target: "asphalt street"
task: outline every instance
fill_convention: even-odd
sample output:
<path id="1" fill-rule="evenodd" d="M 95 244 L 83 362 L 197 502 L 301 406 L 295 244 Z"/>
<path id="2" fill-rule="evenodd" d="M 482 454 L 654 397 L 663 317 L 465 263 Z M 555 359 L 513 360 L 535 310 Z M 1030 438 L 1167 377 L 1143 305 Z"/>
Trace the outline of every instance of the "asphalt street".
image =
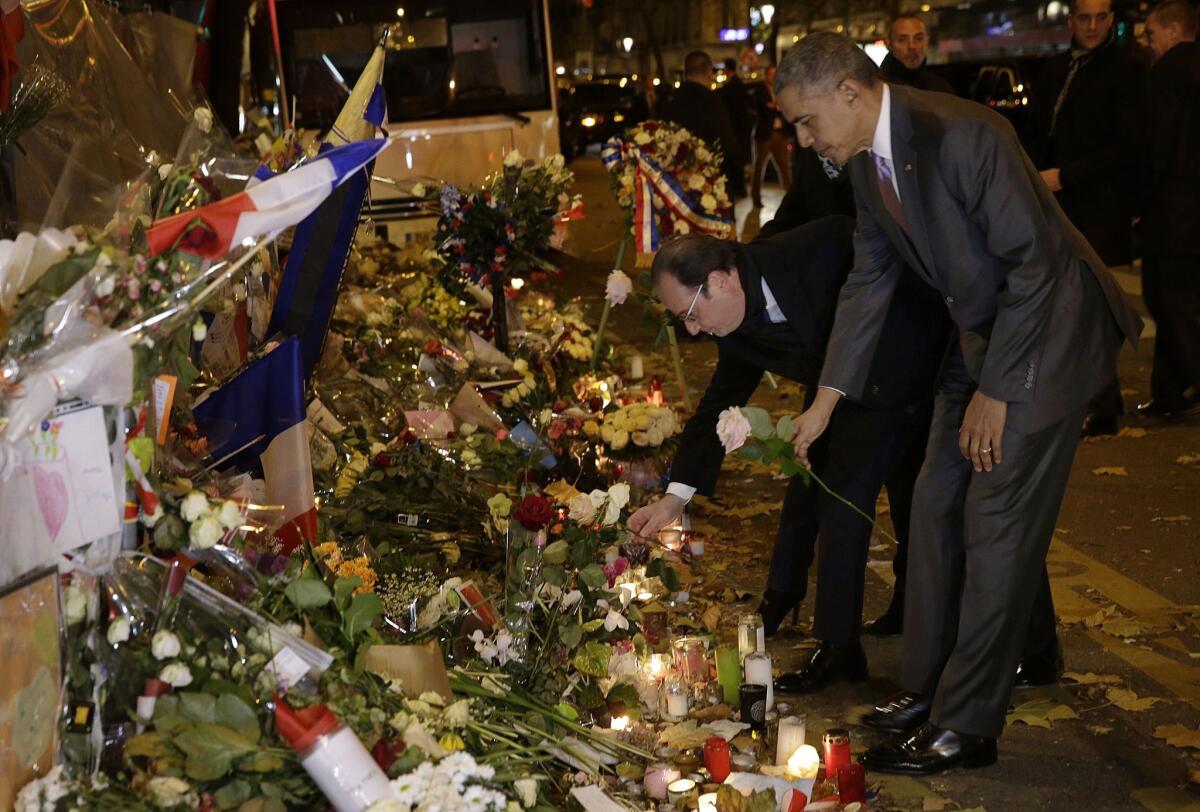
<path id="1" fill-rule="evenodd" d="M 987 769 L 950 772 L 927 780 L 868 775 L 868 784 L 879 792 L 876 809 L 1200 810 L 1200 521 L 1200 422 L 1170 423 L 1127 416 L 1120 436 L 1080 444 L 1048 562 L 1068 672 L 1077 676 L 1052 687 L 1015 692 L 1014 714 L 1000 741 L 1000 763 Z M 716 499 L 694 506 L 693 516 L 708 532 L 706 562 L 740 588 L 761 591 L 785 482 L 767 472 L 727 462 Z M 586 206 L 586 220 L 573 225 L 565 271 L 555 286 L 561 294 L 581 297 L 596 319 L 622 230 L 622 219 L 598 157 L 593 153 L 572 163 Z M 810 741 L 817 744 L 823 728 L 852 725 L 869 706 L 894 690 L 904 643 L 897 638 L 864 638 L 872 676 L 866 683 L 834 685 L 814 696 L 788 698 L 796 711 L 807 715 Z M 641 309 L 634 302 L 615 309 L 608 336 L 646 355 L 647 374 L 659 375 L 669 396 L 679 392 L 664 347 L 653 347 L 654 332 L 643 324 Z M 1118 368 L 1126 409 L 1147 398 L 1155 328 L 1151 321 L 1138 350 L 1123 349 Z M 815 585 L 811 585 L 797 627 L 788 626 L 767 645 L 779 673 L 795 666 L 814 645 L 808 635 Z M 874 617 L 886 607 L 890 594 L 892 544 L 878 533 L 873 540 L 867 577 L 865 618 Z M 707 340 L 682 342 L 688 388 L 695 402 L 715 367 L 715 350 Z M 800 410 L 798 389 L 780 380 L 774 389 L 765 381 L 752 401 L 777 415 Z M 747 240 L 771 214 L 782 195 L 778 187 L 767 187 L 764 210 L 752 210 L 746 199 L 737 206 L 739 234 Z M 1132 304 L 1145 316 L 1137 267 L 1118 269 L 1118 278 Z M 753 595 L 725 611 L 719 635 L 732 637 L 739 613 L 753 610 L 758 600 Z M 865 727 L 850 727 L 855 750 L 881 740 Z M 884 501 L 880 525 L 890 531 Z M 623 265 L 631 273 L 635 258 L 628 254 Z"/>

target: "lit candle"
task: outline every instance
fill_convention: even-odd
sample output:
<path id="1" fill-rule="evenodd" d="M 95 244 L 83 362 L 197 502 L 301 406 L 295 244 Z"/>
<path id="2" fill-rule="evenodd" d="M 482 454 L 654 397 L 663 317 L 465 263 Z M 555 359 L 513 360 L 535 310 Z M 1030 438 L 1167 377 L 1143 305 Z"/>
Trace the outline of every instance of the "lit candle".
<path id="1" fill-rule="evenodd" d="M 769 655 L 761 651 L 748 654 L 744 661 L 745 682 L 754 684 L 765 685 L 767 689 L 766 711 L 770 711 L 773 707 L 773 687 L 772 662 Z"/>
<path id="2" fill-rule="evenodd" d="M 671 680 L 665 685 L 666 710 L 668 717 L 676 721 L 687 719 L 689 708 L 688 686 L 680 680 Z"/>
<path id="3" fill-rule="evenodd" d="M 787 771 L 790 776 L 796 778 L 816 778 L 821 762 L 820 756 L 815 747 L 804 743 L 794 751 L 787 761 Z"/>
<path id="4" fill-rule="evenodd" d="M 668 785 L 668 798 L 671 803 L 677 805 L 682 805 L 695 793 L 697 784 L 693 779 L 687 778 L 681 778 Z"/>
<path id="5" fill-rule="evenodd" d="M 804 717 L 789 716 L 781 718 L 778 725 L 777 740 L 777 748 L 775 762 L 777 766 L 787 765 L 791 756 L 801 745 L 805 744 L 806 734 L 806 724 Z"/>
<path id="6" fill-rule="evenodd" d="M 698 801 L 698 812 L 717 812 L 717 793 L 706 793 L 699 796 Z"/>
<path id="7" fill-rule="evenodd" d="M 668 668 L 669 660 L 666 654 L 656 653 L 649 656 L 646 668 L 648 677 L 656 681 L 661 681 L 666 675 Z"/>
<path id="8" fill-rule="evenodd" d="M 631 380 L 639 380 L 644 377 L 644 366 L 643 357 L 639 354 L 635 353 L 630 359 L 630 372 L 629 376 Z"/>
<path id="9" fill-rule="evenodd" d="M 739 621 L 738 636 L 739 655 L 742 660 L 750 653 L 765 650 L 765 631 L 761 616 L 756 613 L 743 614 Z"/>
<path id="10" fill-rule="evenodd" d="M 835 728 L 826 731 L 822 737 L 825 754 L 825 767 L 826 777 L 830 780 L 834 780 L 840 768 L 851 763 L 851 749 L 849 733 L 846 729 Z"/>
<path id="11" fill-rule="evenodd" d="M 701 557 L 704 555 L 705 547 L 704 537 L 692 534 L 688 543 L 689 549 L 693 557 Z"/>
<path id="12" fill-rule="evenodd" d="M 681 777 L 681 771 L 672 765 L 659 761 L 648 766 L 644 776 L 643 785 L 646 792 L 650 797 L 660 800 L 665 800 L 668 796 L 668 786 Z"/>
<path id="13" fill-rule="evenodd" d="M 623 731 L 628 729 L 630 721 L 628 715 L 612 716 L 610 726 L 613 731 Z"/>

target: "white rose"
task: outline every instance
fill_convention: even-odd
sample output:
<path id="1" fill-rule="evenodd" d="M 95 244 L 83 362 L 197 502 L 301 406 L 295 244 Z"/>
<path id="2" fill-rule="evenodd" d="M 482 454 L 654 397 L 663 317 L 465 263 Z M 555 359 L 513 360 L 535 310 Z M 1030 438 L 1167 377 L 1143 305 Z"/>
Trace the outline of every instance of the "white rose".
<path id="1" fill-rule="evenodd" d="M 559 171 L 565 167 L 565 159 L 563 155 L 557 153 L 547 158 L 547 163 L 552 170 Z"/>
<path id="2" fill-rule="evenodd" d="M 207 327 L 203 320 L 198 319 L 192 326 L 192 335 L 193 341 L 198 342 L 204 341 L 207 335 Z"/>
<path id="3" fill-rule="evenodd" d="M 644 447 L 648 445 L 648 440 L 646 432 L 640 431 L 634 431 L 631 436 L 635 446 L 640 447 Z"/>
<path id="4" fill-rule="evenodd" d="M 616 505 L 618 509 L 622 509 L 628 505 L 630 500 L 630 486 L 625 483 L 619 483 L 610 487 L 607 493 L 610 503 Z"/>
<path id="5" fill-rule="evenodd" d="M 417 183 L 412 186 L 411 190 L 411 194 L 415 197 L 424 197 L 426 194 L 426 189 L 424 185 L 420 183 Z"/>
<path id="6" fill-rule="evenodd" d="M 169 808 L 190 802 L 191 787 L 188 783 L 177 777 L 163 776 L 156 776 L 148 781 L 145 788 L 156 803 L 161 807 Z"/>
<path id="7" fill-rule="evenodd" d="M 183 519 L 188 522 L 192 523 L 205 516 L 211 511 L 208 496 L 201 490 L 191 490 L 183 500 L 180 506 L 180 512 Z"/>
<path id="8" fill-rule="evenodd" d="M 64 614 L 67 625 L 72 625 L 85 619 L 87 612 L 87 596 L 80 588 L 73 586 L 67 586 L 64 592 L 63 599 Z"/>
<path id="9" fill-rule="evenodd" d="M 126 616 L 122 615 L 114 619 L 110 624 L 107 630 L 106 637 L 108 642 L 114 646 L 126 641 L 130 638 L 131 630 L 131 625 L 130 621 Z"/>
<path id="10" fill-rule="evenodd" d="M 192 547 L 199 549 L 208 549 L 217 543 L 224 534 L 221 524 L 214 516 L 209 515 L 193 523 L 189 529 L 189 541 Z"/>
<path id="11" fill-rule="evenodd" d="M 213 124 L 213 113 L 206 107 L 198 107 L 194 112 L 194 121 L 201 132 L 206 133 L 210 132 Z"/>
<path id="12" fill-rule="evenodd" d="M 518 779 L 514 782 L 514 788 L 520 798 L 522 804 L 526 809 L 531 807 L 537 802 L 538 784 L 536 778 L 524 778 Z"/>
<path id="13" fill-rule="evenodd" d="M 657 447 L 663 444 L 664 438 L 664 434 L 662 430 L 656 426 L 650 428 L 646 433 L 648 444 L 653 447 Z"/>
<path id="14" fill-rule="evenodd" d="M 572 498 L 568 504 L 569 510 L 569 518 L 573 521 L 582 524 L 590 523 L 595 515 L 596 507 L 587 495 L 581 494 Z"/>
<path id="15" fill-rule="evenodd" d="M 161 180 L 166 180 L 173 170 L 173 163 L 164 163 L 158 167 L 158 173 Z"/>
<path id="16" fill-rule="evenodd" d="M 181 644 L 177 636 L 172 632 L 168 630 L 161 630 L 154 634 L 151 644 L 151 650 L 154 657 L 159 660 L 169 659 L 178 656 L 181 650 Z"/>
<path id="17" fill-rule="evenodd" d="M 618 430 L 614 432 L 611 446 L 614 451 L 618 451 L 626 447 L 629 441 L 629 432 L 625 430 Z"/>
<path id="18" fill-rule="evenodd" d="M 445 708 L 442 717 L 444 724 L 451 727 L 464 727 L 471 718 L 469 699 L 460 699 Z"/>
<path id="19" fill-rule="evenodd" d="M 620 269 L 613 269 L 608 276 L 606 283 L 606 298 L 612 305 L 622 305 L 633 288 L 633 280 Z"/>
<path id="20" fill-rule="evenodd" d="M 98 297 L 102 298 L 111 295 L 115 288 L 115 278 L 113 274 L 108 274 L 102 278 L 96 286 L 94 293 Z"/>
<path id="21" fill-rule="evenodd" d="M 465 422 L 459 425 L 458 433 L 464 437 L 469 437 L 476 433 L 478 427 L 474 424 Z"/>
<path id="22" fill-rule="evenodd" d="M 217 517 L 221 526 L 227 529 L 232 529 L 241 525 L 243 518 L 241 509 L 237 502 L 233 500 L 225 500 L 222 504 Z"/>
<path id="23" fill-rule="evenodd" d="M 163 668 L 158 678 L 176 688 L 185 687 L 191 684 L 193 679 L 192 675 L 187 666 L 181 663 L 171 663 Z"/>
<path id="24" fill-rule="evenodd" d="M 516 373 L 523 375 L 527 373 L 529 369 L 527 359 L 519 358 L 513 362 L 513 368 Z"/>
<path id="25" fill-rule="evenodd" d="M 605 513 L 601 523 L 605 526 L 610 526 L 616 523 L 620 517 L 621 510 L 614 502 L 609 501 L 605 508 Z"/>
<path id="26" fill-rule="evenodd" d="M 700 201 L 701 205 L 706 211 L 711 212 L 715 211 L 717 204 L 716 198 L 711 194 L 706 193 L 702 196 Z"/>
<path id="27" fill-rule="evenodd" d="M 719 416 L 716 431 L 727 454 L 739 449 L 751 434 L 751 426 L 748 420 L 737 407 L 730 407 L 721 412 Z"/>
<path id="28" fill-rule="evenodd" d="M 523 166 L 525 159 L 517 149 L 514 149 L 505 156 L 503 162 L 505 167 L 514 168 Z"/>

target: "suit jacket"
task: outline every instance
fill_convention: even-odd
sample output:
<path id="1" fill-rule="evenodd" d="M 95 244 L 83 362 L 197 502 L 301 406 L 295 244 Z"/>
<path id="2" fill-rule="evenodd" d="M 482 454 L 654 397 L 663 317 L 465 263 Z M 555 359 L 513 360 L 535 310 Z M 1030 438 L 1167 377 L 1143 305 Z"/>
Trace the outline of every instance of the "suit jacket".
<path id="1" fill-rule="evenodd" d="M 905 85 L 923 90 L 935 91 L 953 94 L 953 88 L 949 81 L 929 70 L 927 64 L 923 62 L 916 70 L 909 69 L 889 52 L 884 58 L 880 66 L 881 72 L 885 79 L 889 83 Z"/>
<path id="2" fill-rule="evenodd" d="M 1061 107 L 1052 137 L 1050 132 L 1054 108 L 1072 66 L 1071 50 L 1053 56 L 1043 69 L 1030 100 L 1029 153 L 1038 169 L 1060 168 L 1063 189 L 1057 194 L 1060 205 L 1106 263 L 1129 264 L 1132 254 L 1132 218 L 1136 211 L 1136 171 L 1138 160 L 1138 137 L 1145 84 L 1145 66 L 1111 40 L 1090 53 L 1077 71 Z"/>
<path id="3" fill-rule="evenodd" d="M 855 266 L 841 292 L 839 307 L 820 383 L 860 400 L 867 390 L 873 355 L 882 338 L 882 322 L 907 265 L 940 295 L 955 325 L 965 366 L 983 394 L 1008 402 L 1008 425 L 1028 432 L 1049 426 L 1088 400 L 1111 376 L 1121 336 L 1135 345 L 1142 325 L 1099 256 L 1066 217 L 1020 145 L 1011 124 L 984 106 L 942 94 L 892 86 L 890 119 L 895 173 L 910 239 L 884 207 L 872 155 L 865 150 L 849 162 L 856 198 Z"/>
<path id="4" fill-rule="evenodd" d="M 737 141 L 724 104 L 716 92 L 696 82 L 685 80 L 673 94 L 664 111 L 664 118 L 683 127 L 702 139 L 711 147 L 715 146 L 721 150 L 723 155 L 722 167 L 725 178 L 733 178 L 738 152 Z"/>
<path id="5" fill-rule="evenodd" d="M 765 280 L 792 330 L 787 348 L 741 330 L 716 339 L 719 363 L 696 411 L 685 425 L 671 472 L 671 479 L 697 488 L 703 494 L 712 494 L 725 453 L 715 433 L 716 420 L 723 409 L 746 404 L 767 370 L 810 387 L 818 380 L 837 306 L 838 292 L 853 264 L 853 220 L 843 216 L 829 216 L 782 233 L 738 247 L 738 268 L 750 269 L 750 276 Z M 897 408 L 931 400 L 941 355 L 949 337 L 949 322 L 940 309 L 936 295 L 914 276 L 898 287 L 897 306 L 890 309 L 880 326 L 884 339 L 868 373 L 864 405 L 871 408 Z"/>
<path id="6" fill-rule="evenodd" d="M 1148 86 L 1147 142 L 1144 153 L 1142 234 L 1147 253 L 1200 254 L 1200 42 L 1183 42 L 1170 49 L 1151 69 Z"/>
<path id="7" fill-rule="evenodd" d="M 754 123 L 754 112 L 750 94 L 741 78 L 733 73 L 716 93 L 725 106 L 736 143 L 736 158 L 743 163 L 749 162 L 751 155 L 751 130 Z"/>

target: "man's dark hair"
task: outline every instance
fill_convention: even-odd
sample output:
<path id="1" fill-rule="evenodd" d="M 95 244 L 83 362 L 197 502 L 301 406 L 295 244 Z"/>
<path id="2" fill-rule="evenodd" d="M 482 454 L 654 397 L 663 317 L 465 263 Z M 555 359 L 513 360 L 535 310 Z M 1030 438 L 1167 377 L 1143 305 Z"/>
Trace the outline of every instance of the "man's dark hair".
<path id="1" fill-rule="evenodd" d="M 710 273 L 715 270 L 726 270 L 736 267 L 736 247 L 734 242 L 703 234 L 685 234 L 672 237 L 663 244 L 655 255 L 651 270 L 652 285 L 657 285 L 664 274 L 672 276 L 684 287 L 695 288 L 705 284 Z"/>
<path id="2" fill-rule="evenodd" d="M 867 54 L 846 36 L 830 32 L 817 32 L 805 36 L 785 54 L 778 67 L 775 82 L 775 89 L 777 93 L 792 85 L 802 95 L 832 91 L 843 79 L 854 79 L 869 87 L 874 87 L 880 80 L 879 69 Z"/>
<path id="3" fill-rule="evenodd" d="M 888 37 L 890 38 L 896 24 L 897 23 L 902 20 L 912 20 L 921 24 L 923 28 L 925 28 L 928 33 L 928 27 L 920 17 L 914 14 L 899 14 L 890 21 L 888 28 Z"/>
<path id="4" fill-rule="evenodd" d="M 703 51 L 694 51 L 687 54 L 684 61 L 684 71 L 685 77 L 710 73 L 713 71 L 713 65 L 710 55 Z"/>
<path id="5" fill-rule="evenodd" d="M 724 60 L 723 66 L 726 71 L 731 72 L 736 72 L 737 61 L 733 58 L 728 58 Z"/>
<path id="6" fill-rule="evenodd" d="M 1150 13 L 1164 26 L 1178 25 L 1186 38 L 1190 39 L 1195 37 L 1198 21 L 1198 15 L 1196 7 L 1187 0 L 1164 0 L 1155 5 Z"/>

